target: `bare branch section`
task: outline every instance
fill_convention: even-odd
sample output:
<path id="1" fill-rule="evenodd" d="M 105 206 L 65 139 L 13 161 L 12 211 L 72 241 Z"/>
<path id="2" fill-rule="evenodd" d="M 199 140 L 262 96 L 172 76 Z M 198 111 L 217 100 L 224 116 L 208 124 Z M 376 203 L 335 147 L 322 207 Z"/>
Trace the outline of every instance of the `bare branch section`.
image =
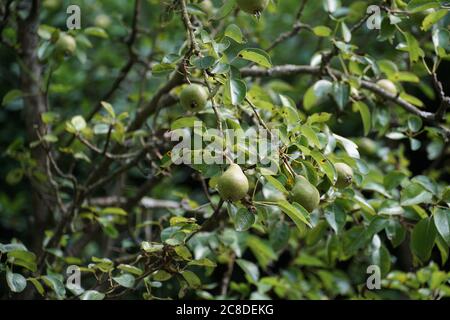
<path id="1" fill-rule="evenodd" d="M 435 115 L 434 113 L 421 110 L 397 95 L 393 95 L 380 87 L 373 82 L 366 80 L 361 80 L 361 87 L 368 90 L 381 97 L 398 105 L 408 112 L 415 115 L 419 116 L 429 124 L 438 125 L 446 138 L 450 138 L 450 129 L 439 123 L 440 119 L 443 119 L 442 110 L 442 106 Z M 283 65 L 267 69 L 256 67 L 241 69 L 241 75 L 244 77 L 278 77 L 306 74 L 313 75 L 321 75 L 322 71 L 320 67 L 315 67 L 304 65 Z M 335 77 L 339 79 L 343 77 L 343 75 L 340 71 L 332 69 L 327 70 Z M 445 104 L 445 100 L 443 100 L 443 104 Z"/>

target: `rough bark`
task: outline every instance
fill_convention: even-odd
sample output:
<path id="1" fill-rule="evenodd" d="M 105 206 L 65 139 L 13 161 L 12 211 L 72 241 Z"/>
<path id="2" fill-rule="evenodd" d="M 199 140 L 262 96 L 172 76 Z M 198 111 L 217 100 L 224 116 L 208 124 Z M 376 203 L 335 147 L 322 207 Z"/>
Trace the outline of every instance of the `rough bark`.
<path id="1" fill-rule="evenodd" d="M 37 33 L 39 22 L 40 0 L 33 0 L 28 17 L 23 20 L 19 18 L 18 22 L 19 32 L 20 53 L 23 64 L 21 71 L 21 88 L 24 95 L 24 119 L 26 127 L 28 143 L 39 139 L 39 135 L 45 135 L 47 129 L 41 119 L 41 114 L 47 111 L 46 97 L 41 87 L 43 83 L 42 78 L 42 69 L 38 57 L 38 52 L 39 38 Z M 32 215 L 29 219 L 34 230 L 31 249 L 38 254 L 41 252 L 44 233 L 48 219 L 49 210 L 46 203 L 47 192 L 45 190 L 45 183 L 40 182 L 31 176 L 31 193 Z M 31 150 L 31 157 L 36 161 L 36 166 L 35 170 L 45 172 L 46 160 L 46 151 L 41 147 L 37 147 Z"/>

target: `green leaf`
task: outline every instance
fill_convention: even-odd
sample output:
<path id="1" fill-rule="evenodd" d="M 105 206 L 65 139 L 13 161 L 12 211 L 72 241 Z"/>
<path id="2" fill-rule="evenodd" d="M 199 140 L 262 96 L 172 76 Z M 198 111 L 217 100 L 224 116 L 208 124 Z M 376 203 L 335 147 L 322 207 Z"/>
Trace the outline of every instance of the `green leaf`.
<path id="1" fill-rule="evenodd" d="M 81 116 L 76 116 L 71 119 L 71 124 L 75 130 L 76 131 L 81 131 L 85 129 L 87 124 L 86 123 L 85 119 Z"/>
<path id="2" fill-rule="evenodd" d="M 272 176 L 268 175 L 264 177 L 270 185 L 271 184 L 274 187 L 279 191 L 285 194 L 289 193 L 288 192 L 282 183 L 278 180 Z"/>
<path id="3" fill-rule="evenodd" d="M 228 25 L 225 31 L 225 36 L 226 36 L 232 39 L 236 42 L 240 44 L 241 44 L 245 43 L 243 35 L 241 30 L 238 26 L 234 24 L 229 24 L 231 25 Z"/>
<path id="4" fill-rule="evenodd" d="M 181 274 L 191 288 L 197 289 L 201 287 L 201 281 L 199 277 L 194 273 L 188 270 L 184 270 L 186 271 L 181 272 Z"/>
<path id="5" fill-rule="evenodd" d="M 303 224 L 305 224 L 311 227 L 311 225 L 309 221 L 308 222 L 309 215 L 308 211 L 299 205 L 298 206 L 298 207 L 291 204 L 287 201 L 286 200 L 282 200 L 277 202 L 277 206 L 286 214 L 290 217 L 300 230 L 304 229 L 303 228 Z"/>
<path id="6" fill-rule="evenodd" d="M 252 262 L 242 259 L 237 259 L 236 262 L 239 266 L 245 273 L 253 282 L 257 282 L 259 278 L 260 275 L 259 270 L 257 265 Z"/>
<path id="7" fill-rule="evenodd" d="M 303 104 L 305 109 L 308 110 L 329 100 L 333 93 L 333 83 L 327 80 L 319 80 L 311 87 L 307 91 L 304 96 Z"/>
<path id="8" fill-rule="evenodd" d="M 16 265 L 24 267 L 33 272 L 37 270 L 36 256 L 34 253 L 27 251 L 19 250 L 16 250 L 8 252 L 8 262 L 12 263 Z"/>
<path id="9" fill-rule="evenodd" d="M 39 279 L 33 278 L 28 278 L 27 280 L 31 282 L 34 286 L 38 292 L 41 296 L 44 296 L 45 292 L 44 288 L 38 280 Z"/>
<path id="10" fill-rule="evenodd" d="M 346 22 L 342 22 L 341 25 L 341 30 L 342 36 L 345 42 L 348 43 L 351 41 L 352 37 L 351 31 L 350 30 L 345 23 Z"/>
<path id="11" fill-rule="evenodd" d="M 270 244 L 276 252 L 284 248 L 288 243 L 290 235 L 290 230 L 289 226 L 286 222 L 278 221 L 273 227 L 273 228 L 269 234 L 269 238 Z"/>
<path id="12" fill-rule="evenodd" d="M 47 275 L 42 277 L 42 279 L 45 283 L 47 285 L 54 291 L 58 299 L 62 299 L 65 297 L 66 293 L 65 287 L 61 279 L 55 275 Z"/>
<path id="13" fill-rule="evenodd" d="M 406 187 L 401 193 L 401 205 L 404 206 L 410 206 L 419 204 L 424 203 L 430 203 L 432 200 L 432 194 L 423 188 L 420 184 L 416 183 L 412 183 Z"/>
<path id="14" fill-rule="evenodd" d="M 126 264 L 121 264 L 116 268 L 118 269 L 135 275 L 139 276 L 143 274 L 143 271 L 139 268 Z"/>
<path id="15" fill-rule="evenodd" d="M 440 234 L 447 245 L 448 246 L 450 246 L 450 209 L 444 208 L 437 208 L 434 213 L 434 223 L 438 232 Z"/>
<path id="16" fill-rule="evenodd" d="M 135 283 L 135 279 L 134 276 L 128 273 L 125 273 L 119 276 L 111 278 L 117 283 L 123 287 L 128 288 L 133 288 Z"/>
<path id="17" fill-rule="evenodd" d="M 237 212 L 234 218 L 234 222 L 236 230 L 239 231 L 245 231 L 251 228 L 255 222 L 255 215 L 245 208 L 240 208 Z"/>
<path id="18" fill-rule="evenodd" d="M 121 208 L 115 207 L 109 207 L 102 209 L 99 213 L 99 215 L 114 215 L 123 216 L 127 216 L 127 212 Z"/>
<path id="19" fill-rule="evenodd" d="M 323 154 L 316 150 L 312 150 L 314 151 L 311 151 L 311 155 L 320 167 L 322 171 L 326 174 L 330 181 L 334 183 L 336 175 L 336 171 L 334 166 Z"/>
<path id="20" fill-rule="evenodd" d="M 360 158 L 360 154 L 359 153 L 357 144 L 352 141 L 349 139 L 343 137 L 336 134 L 333 134 L 334 138 L 336 139 L 337 143 L 341 145 L 349 156 L 353 158 L 358 159 Z"/>
<path id="21" fill-rule="evenodd" d="M 215 61 L 215 58 L 211 56 L 206 56 L 204 57 L 195 59 L 193 63 L 194 66 L 199 69 L 207 69 L 214 65 Z"/>
<path id="22" fill-rule="evenodd" d="M 367 136 L 370 132 L 372 124 L 371 113 L 369 108 L 365 103 L 360 101 L 353 102 L 353 106 L 354 110 L 359 111 L 360 114 L 362 119 L 364 130 L 364 135 L 366 135 Z"/>
<path id="23" fill-rule="evenodd" d="M 226 97 L 231 104 L 234 105 L 238 105 L 242 103 L 246 97 L 247 89 L 245 82 L 239 79 L 234 79 L 232 78 L 227 81 L 225 89 L 225 93 Z"/>
<path id="24" fill-rule="evenodd" d="M 83 30 L 86 35 L 88 35 L 96 37 L 108 39 L 108 35 L 105 30 L 99 27 L 89 27 Z"/>
<path id="25" fill-rule="evenodd" d="M 446 51 L 450 50 L 450 33 L 447 29 L 441 28 L 436 28 L 433 32 L 432 38 L 436 54 L 441 58 L 446 56 Z"/>
<path id="26" fill-rule="evenodd" d="M 411 115 L 408 118 L 408 128 L 413 132 L 418 132 L 422 127 L 423 123 L 421 118 L 417 116 Z"/>
<path id="27" fill-rule="evenodd" d="M 398 220 L 394 219 L 389 219 L 389 221 L 385 229 L 386 234 L 388 238 L 391 242 L 394 247 L 397 247 L 405 240 L 406 236 L 406 231 L 405 229 Z"/>
<path id="28" fill-rule="evenodd" d="M 329 27 L 325 26 L 318 26 L 313 29 L 314 34 L 320 37 L 327 37 L 331 35 L 332 31 Z"/>
<path id="29" fill-rule="evenodd" d="M 213 18 L 213 20 L 220 20 L 224 18 L 230 14 L 233 10 L 235 6 L 236 2 L 236 0 L 229 0 L 222 3 L 224 3 L 222 7 L 220 8 L 219 9 L 216 14 Z"/>
<path id="30" fill-rule="evenodd" d="M 341 233 L 343 229 L 346 222 L 346 215 L 344 211 L 337 205 L 333 204 L 325 209 L 324 211 L 324 215 L 327 221 L 330 226 L 337 234 Z"/>
<path id="31" fill-rule="evenodd" d="M 413 13 L 419 12 L 421 11 L 425 11 L 425 10 L 439 7 L 439 3 L 437 1 L 433 0 L 412 0 L 408 3 L 407 10 Z"/>
<path id="32" fill-rule="evenodd" d="M 171 130 L 175 130 L 179 129 L 190 128 L 194 127 L 195 123 L 201 121 L 196 117 L 184 117 L 174 121 L 171 125 Z"/>
<path id="33" fill-rule="evenodd" d="M 21 90 L 15 89 L 10 91 L 3 97 L 2 104 L 4 106 L 5 106 L 13 101 L 23 97 L 23 93 Z"/>
<path id="34" fill-rule="evenodd" d="M 141 243 L 141 248 L 146 252 L 150 253 L 162 251 L 164 247 L 162 244 L 158 243 L 152 243 L 145 241 Z"/>
<path id="35" fill-rule="evenodd" d="M 431 218 L 426 218 L 418 222 L 414 228 L 411 235 L 411 249 L 414 254 L 424 263 L 430 258 L 432 249 L 434 245 L 436 236 L 436 228 Z"/>
<path id="36" fill-rule="evenodd" d="M 159 270 L 153 274 L 153 279 L 156 281 L 166 281 L 172 278 L 172 275 L 166 271 L 164 270 Z"/>
<path id="37" fill-rule="evenodd" d="M 310 126 L 304 125 L 300 127 L 300 129 L 301 133 L 305 136 L 310 144 L 320 149 L 321 148 L 322 148 L 321 144 L 315 132 Z"/>
<path id="38" fill-rule="evenodd" d="M 420 58 L 425 56 L 425 55 L 424 51 L 420 48 L 420 45 L 418 41 L 411 33 L 405 31 L 404 35 L 406 39 L 408 47 L 409 54 L 410 56 L 410 62 L 413 63 L 417 62 Z"/>
<path id="39" fill-rule="evenodd" d="M 426 16 L 422 23 L 422 30 L 427 31 L 436 23 L 447 15 L 448 11 L 447 9 L 443 9 L 441 10 L 440 10 L 433 12 Z"/>
<path id="40" fill-rule="evenodd" d="M 271 68 L 272 64 L 270 56 L 263 50 L 255 48 L 248 48 L 250 49 L 245 49 L 239 52 L 238 56 L 243 59 L 259 64 L 259 65 L 267 68 Z"/>
<path id="41" fill-rule="evenodd" d="M 7 253 L 11 251 L 28 251 L 26 247 L 23 244 L 19 243 L 10 243 L 12 244 L 1 245 L 0 243 L 0 252 L 5 253 Z"/>
<path id="42" fill-rule="evenodd" d="M 436 244 L 440 252 L 441 256 L 441 263 L 443 266 L 447 262 L 449 255 L 449 247 L 439 234 L 436 239 Z"/>
<path id="43" fill-rule="evenodd" d="M 26 279 L 20 274 L 10 272 L 12 271 L 7 270 L 6 275 L 7 284 L 12 292 L 19 293 L 23 291 L 26 287 L 27 283 L 26 284 Z"/>
<path id="44" fill-rule="evenodd" d="M 260 238 L 256 236 L 251 235 L 247 237 L 247 245 L 257 260 L 259 265 L 263 268 L 265 268 L 272 262 L 277 259 L 277 256 L 267 241 Z"/>
<path id="45" fill-rule="evenodd" d="M 188 265 L 195 266 L 212 267 L 216 267 L 217 265 L 216 263 L 212 261 L 207 258 L 201 258 L 203 259 L 193 260 L 188 263 Z"/>
<path id="46" fill-rule="evenodd" d="M 102 300 L 105 298 L 105 294 L 102 293 L 94 290 L 87 290 L 81 295 L 80 300 Z"/>
<path id="47" fill-rule="evenodd" d="M 104 101 L 101 102 L 102 107 L 106 110 L 111 117 L 111 118 L 115 118 L 116 116 L 113 106 L 109 103 Z"/>
<path id="48" fill-rule="evenodd" d="M 399 186 L 406 177 L 407 177 L 405 173 L 398 171 L 392 171 L 385 175 L 384 177 L 384 181 L 383 183 L 385 187 L 387 190 L 391 190 Z"/>
<path id="49" fill-rule="evenodd" d="M 180 246 L 176 246 L 174 249 L 177 255 L 182 258 L 182 259 L 186 261 L 190 261 L 192 259 L 192 255 L 188 248 L 187 247 L 183 245 L 178 245 Z"/>

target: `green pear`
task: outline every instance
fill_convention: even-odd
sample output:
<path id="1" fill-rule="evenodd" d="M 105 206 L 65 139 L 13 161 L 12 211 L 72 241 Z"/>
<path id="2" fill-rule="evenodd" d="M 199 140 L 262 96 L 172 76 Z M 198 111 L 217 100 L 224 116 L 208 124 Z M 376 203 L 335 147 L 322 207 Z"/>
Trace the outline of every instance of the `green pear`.
<path id="1" fill-rule="evenodd" d="M 303 206 L 308 212 L 312 212 L 314 210 L 319 206 L 320 200 L 320 194 L 316 187 L 309 182 L 306 178 L 302 176 L 298 176 L 295 183 L 291 193 L 291 197 L 293 201 Z"/>
<path id="2" fill-rule="evenodd" d="M 237 201 L 243 199 L 247 194 L 249 190 L 249 182 L 247 178 L 242 170 L 239 165 L 235 164 L 231 164 L 230 166 L 222 175 L 218 180 L 218 190 L 220 195 L 224 200 Z"/>
<path id="3" fill-rule="evenodd" d="M 214 7 L 213 3 L 209 0 L 203 0 L 203 1 L 199 3 L 200 8 L 209 16 L 212 16 L 214 13 Z"/>
<path id="4" fill-rule="evenodd" d="M 394 95 L 398 95 L 398 91 L 394 83 L 391 81 L 387 79 L 382 79 L 377 82 L 377 85 L 383 89 L 384 90 Z"/>
<path id="5" fill-rule="evenodd" d="M 237 0 L 237 3 L 240 9 L 250 14 L 259 15 L 264 11 L 267 6 L 269 2 L 269 0 Z"/>
<path id="6" fill-rule="evenodd" d="M 96 26 L 101 28 L 106 29 L 111 25 L 111 19 L 108 15 L 104 14 L 100 14 L 95 17 L 95 24 Z"/>
<path id="7" fill-rule="evenodd" d="M 357 145 L 358 145 L 360 151 L 365 154 L 371 156 L 376 154 L 377 150 L 377 144 L 372 140 L 368 138 L 364 137 L 357 141 Z"/>
<path id="8" fill-rule="evenodd" d="M 345 188 L 351 185 L 353 180 L 353 171 L 351 167 L 344 163 L 336 163 L 335 166 L 336 171 L 338 176 L 337 181 L 335 185 L 338 188 Z"/>
<path id="9" fill-rule="evenodd" d="M 190 84 L 183 89 L 180 95 L 180 102 L 183 107 L 187 110 L 194 111 L 199 111 L 205 108 L 208 100 L 208 92 L 204 87 L 197 84 Z"/>
<path id="10" fill-rule="evenodd" d="M 72 36 L 65 33 L 60 33 L 59 37 L 55 44 L 57 52 L 65 54 L 72 54 L 76 51 L 77 45 L 75 40 Z"/>

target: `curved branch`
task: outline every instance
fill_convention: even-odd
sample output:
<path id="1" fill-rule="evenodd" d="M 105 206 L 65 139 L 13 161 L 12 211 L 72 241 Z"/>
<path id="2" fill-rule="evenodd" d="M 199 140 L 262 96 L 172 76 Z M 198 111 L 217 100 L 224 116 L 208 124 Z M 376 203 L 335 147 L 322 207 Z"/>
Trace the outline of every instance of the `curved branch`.
<path id="1" fill-rule="evenodd" d="M 443 132 L 445 138 L 450 138 L 450 129 L 448 128 L 438 121 L 441 116 L 434 113 L 421 110 L 412 104 L 403 99 L 397 95 L 392 94 L 380 87 L 376 83 L 366 80 L 361 80 L 361 87 L 389 101 L 391 101 L 410 113 L 418 116 L 430 124 L 437 125 Z M 241 69 L 241 73 L 242 77 L 274 77 L 298 75 L 303 74 L 316 75 L 320 75 L 322 72 L 320 67 L 316 67 L 305 65 L 280 65 L 282 66 L 277 66 L 267 69 L 258 67 L 246 68 Z M 343 74 L 339 71 L 334 69 L 329 69 L 329 72 L 339 79 L 343 79 Z"/>

